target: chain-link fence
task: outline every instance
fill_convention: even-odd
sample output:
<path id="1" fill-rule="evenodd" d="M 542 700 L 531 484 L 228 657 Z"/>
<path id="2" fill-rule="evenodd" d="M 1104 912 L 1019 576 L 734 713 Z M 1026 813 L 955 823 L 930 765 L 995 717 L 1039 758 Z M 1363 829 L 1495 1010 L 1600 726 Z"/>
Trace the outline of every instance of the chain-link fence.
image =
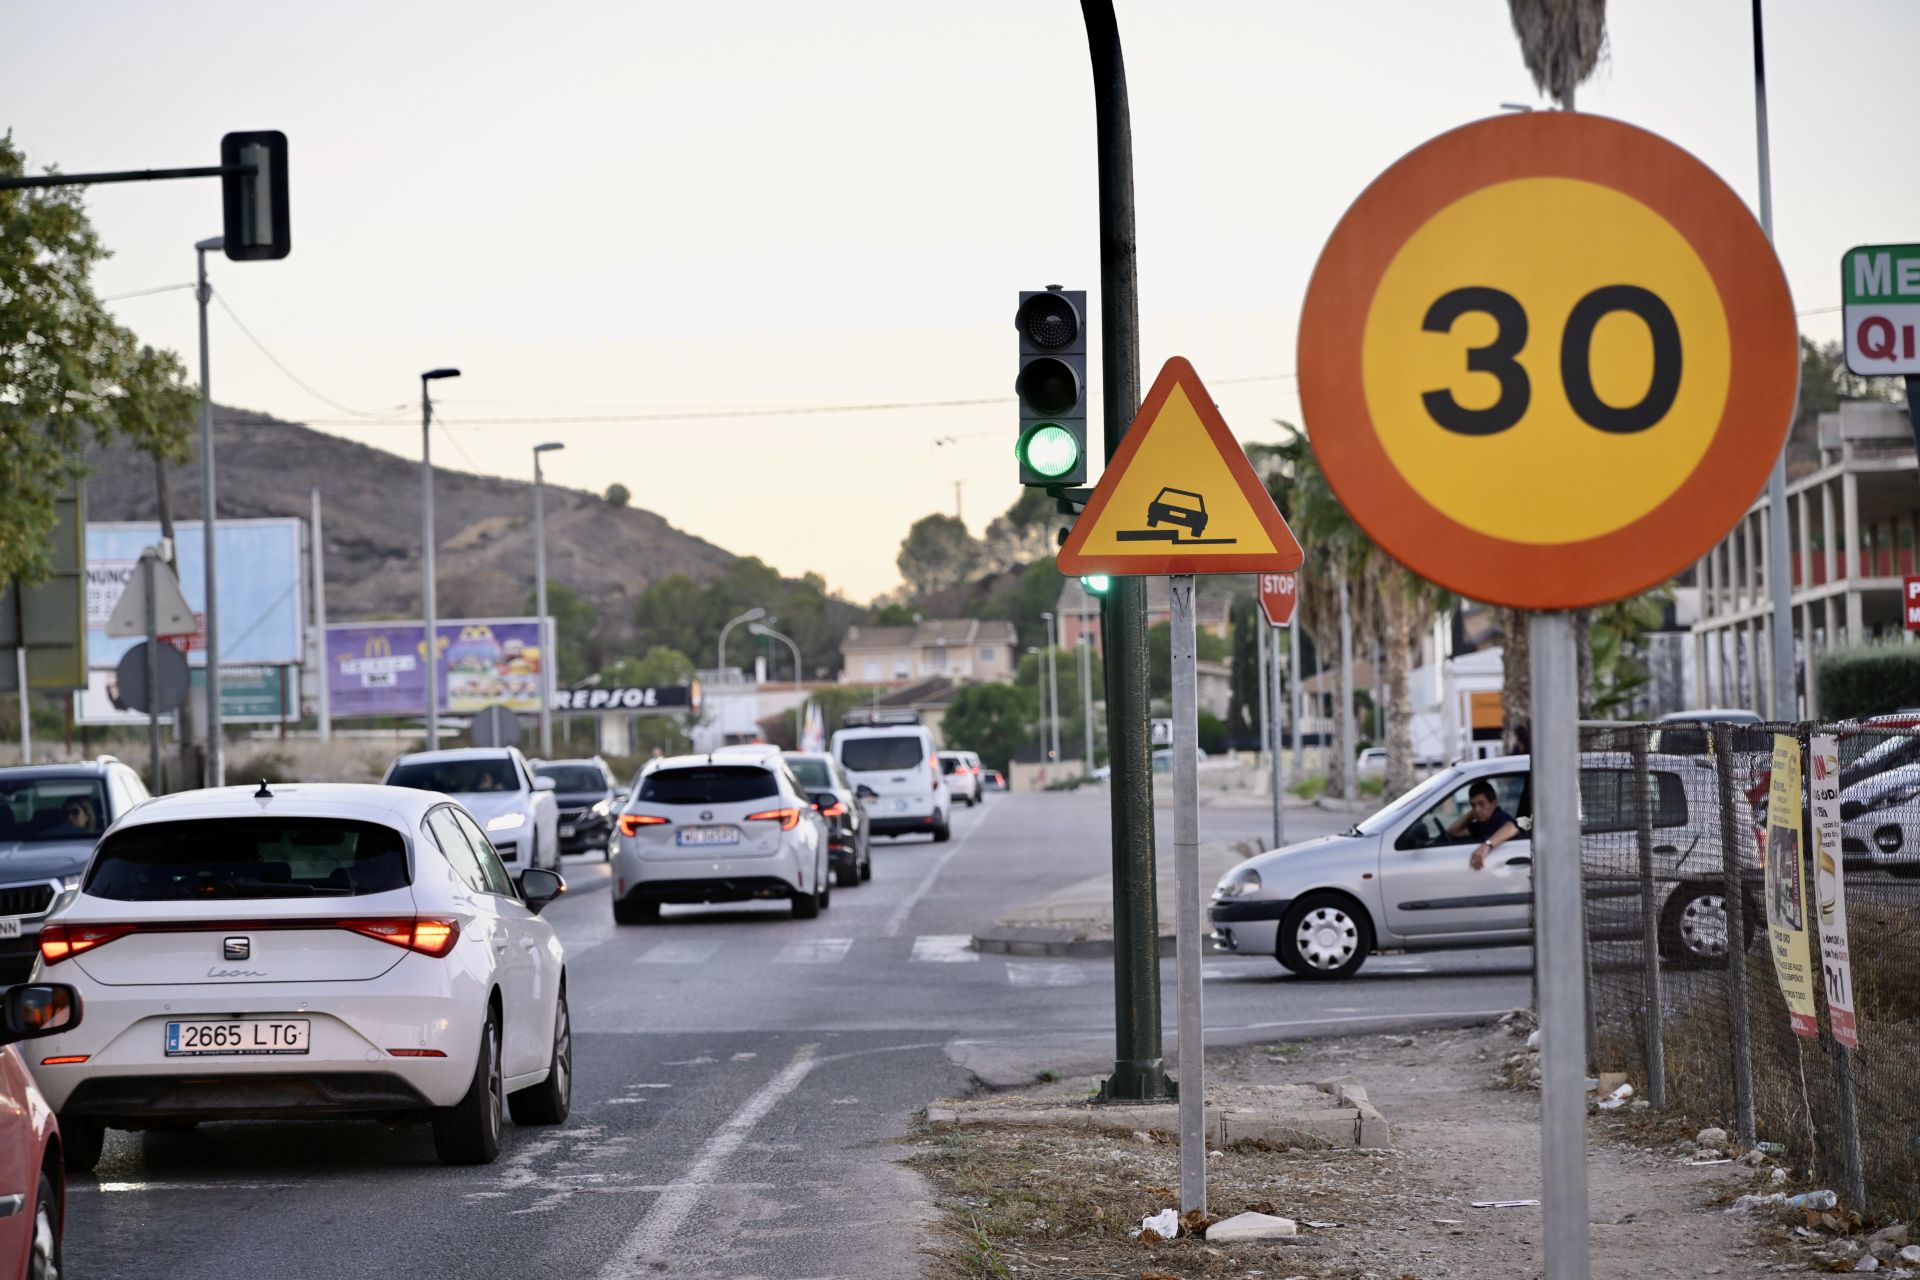
<path id="1" fill-rule="evenodd" d="M 1594 1070 L 1626 1070 L 1654 1105 L 1725 1120 L 1746 1142 L 1779 1143 L 1793 1163 L 1810 1167 L 1849 1204 L 1876 1215 L 1911 1219 L 1920 1212 L 1920 731 L 1850 724 L 1718 725 L 1583 725 L 1581 783 L 1590 1055 Z M 1795 740 L 1804 778 L 1839 808 L 1840 863 L 1816 855 L 1807 785 L 1798 790 L 1799 863 L 1791 830 L 1768 829 L 1775 734 Z M 1798 874 L 1808 939 L 1806 971 L 1818 1036 L 1795 1033 L 1780 982 L 1766 915 L 1770 884 L 1779 912 L 1794 912 L 1791 869 Z M 1845 977 L 1823 957 L 1822 930 L 1839 916 L 1847 925 L 1858 1049 L 1849 1050 L 1833 1039 L 1832 1001 Z M 1810 740 L 1823 737 L 1837 746 L 1837 778 L 1826 762 L 1811 768 Z M 1768 857 L 1777 857 L 1787 889 L 1766 874 Z"/>

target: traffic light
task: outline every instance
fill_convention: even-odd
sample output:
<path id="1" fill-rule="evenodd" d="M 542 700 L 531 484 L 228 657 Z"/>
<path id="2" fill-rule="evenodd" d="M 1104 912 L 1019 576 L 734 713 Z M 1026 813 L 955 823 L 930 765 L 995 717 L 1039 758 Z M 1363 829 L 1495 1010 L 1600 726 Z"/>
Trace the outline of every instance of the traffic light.
<path id="1" fill-rule="evenodd" d="M 280 259 L 288 255 L 290 248 L 287 139 L 282 131 L 229 132 L 221 139 L 221 167 L 251 166 L 252 173 L 227 172 L 222 175 L 223 228 L 224 252 L 229 259 L 238 261 Z"/>
<path id="2" fill-rule="evenodd" d="M 1087 480 L 1086 293 L 1082 290 L 1053 289 L 1021 292 L 1016 318 L 1020 367 L 1014 387 L 1019 401 L 1020 427 L 1016 451 L 1021 485 L 1059 487 L 1081 485 Z"/>
<path id="3" fill-rule="evenodd" d="M 1084 590 L 1090 595 L 1104 597 L 1109 591 L 1111 584 L 1111 576 L 1104 574 L 1082 575 L 1079 580 Z"/>

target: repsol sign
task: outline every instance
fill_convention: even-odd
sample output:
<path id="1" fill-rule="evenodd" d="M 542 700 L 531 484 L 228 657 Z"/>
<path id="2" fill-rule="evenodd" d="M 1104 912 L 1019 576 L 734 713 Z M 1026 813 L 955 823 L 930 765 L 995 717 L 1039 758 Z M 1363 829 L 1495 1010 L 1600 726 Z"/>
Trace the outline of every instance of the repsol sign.
<path id="1" fill-rule="evenodd" d="M 696 710 L 698 705 L 697 685 L 660 687 L 608 686 L 555 691 L 553 706 L 555 711 L 623 713 L 662 710 Z"/>

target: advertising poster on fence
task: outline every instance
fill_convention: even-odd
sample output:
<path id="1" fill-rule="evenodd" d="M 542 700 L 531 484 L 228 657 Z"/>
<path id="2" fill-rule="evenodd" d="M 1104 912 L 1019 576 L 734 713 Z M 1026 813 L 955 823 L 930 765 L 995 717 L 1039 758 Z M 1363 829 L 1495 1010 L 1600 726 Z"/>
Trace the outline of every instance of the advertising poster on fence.
<path id="1" fill-rule="evenodd" d="M 1846 908 L 1839 793 L 1839 755 L 1836 737 L 1812 736 L 1809 743 L 1810 797 L 1815 898 L 1817 903 L 1821 953 L 1832 1034 L 1838 1042 L 1850 1049 L 1859 1048 L 1854 1008 Z"/>
<path id="2" fill-rule="evenodd" d="M 496 704 L 516 712 L 537 712 L 540 706 L 542 649 L 537 622 L 527 619 L 455 620 L 436 624 L 438 666 L 434 681 L 441 710 L 455 715 L 470 714 Z M 326 629 L 326 666 L 331 712 L 334 717 L 419 715 L 425 713 L 429 679 L 422 623 L 335 623 Z"/>
<path id="3" fill-rule="evenodd" d="M 1799 743 L 1793 736 L 1775 735 L 1767 810 L 1764 886 L 1772 957 L 1776 973 L 1789 1013 L 1793 1032 L 1810 1038 L 1819 1034 L 1814 1000 L 1802 852 L 1801 767 Z"/>

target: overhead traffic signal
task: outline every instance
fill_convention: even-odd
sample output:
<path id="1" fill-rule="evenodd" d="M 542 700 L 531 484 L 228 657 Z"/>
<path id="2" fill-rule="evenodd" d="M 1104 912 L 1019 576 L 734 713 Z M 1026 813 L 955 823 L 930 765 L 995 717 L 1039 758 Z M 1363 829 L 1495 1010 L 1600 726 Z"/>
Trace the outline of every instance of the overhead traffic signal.
<path id="1" fill-rule="evenodd" d="M 1055 288 L 1021 292 L 1016 318 L 1020 365 L 1015 388 L 1019 403 L 1019 435 L 1016 449 L 1022 486 L 1063 487 L 1083 484 L 1087 479 L 1086 291 Z"/>

